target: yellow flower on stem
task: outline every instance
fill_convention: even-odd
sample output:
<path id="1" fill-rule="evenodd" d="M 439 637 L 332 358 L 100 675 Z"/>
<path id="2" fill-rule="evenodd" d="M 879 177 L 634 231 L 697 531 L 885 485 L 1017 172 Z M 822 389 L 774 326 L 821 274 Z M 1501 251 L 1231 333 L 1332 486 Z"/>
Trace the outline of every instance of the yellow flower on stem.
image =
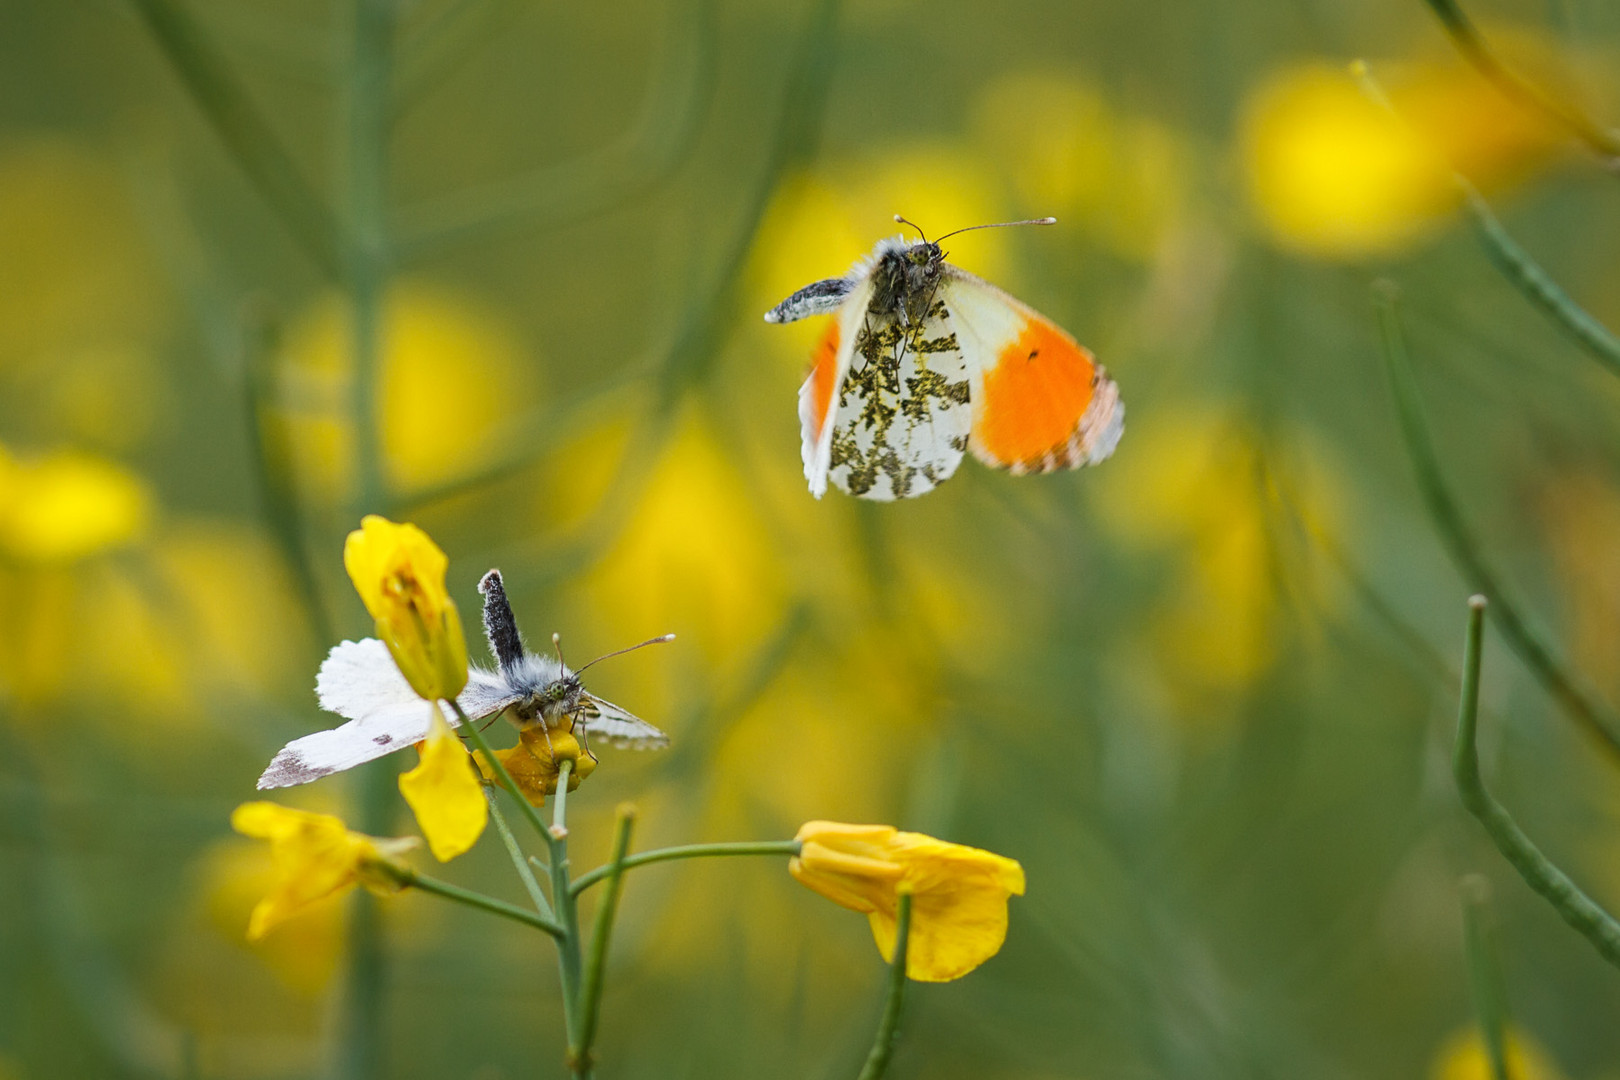
<path id="1" fill-rule="evenodd" d="M 418 744 L 420 761 L 417 767 L 401 775 L 398 781 L 401 792 L 411 808 L 435 858 L 444 863 L 472 848 L 487 825 L 488 807 L 481 783 L 472 768 L 467 751 L 452 730 L 435 702 L 432 706 L 433 724 L 427 739 Z"/>
<path id="2" fill-rule="evenodd" d="M 1020 863 L 993 853 L 886 826 L 813 821 L 802 826 L 795 838 L 802 844 L 800 854 L 789 862 L 790 873 L 801 883 L 842 906 L 868 914 L 876 942 L 886 961 L 893 958 L 899 894 L 913 896 L 906 974 L 918 981 L 940 982 L 962 977 L 999 951 L 1006 934 L 1008 897 L 1024 893 L 1025 879 Z"/>
<path id="3" fill-rule="evenodd" d="M 370 615 L 376 620 L 376 630 L 414 691 L 432 701 L 456 697 L 466 684 L 468 663 L 463 629 L 458 610 L 445 589 L 446 555 L 423 531 L 411 524 L 396 524 L 373 514 L 362 519 L 362 528 L 349 533 L 344 548 L 344 565 Z"/>
<path id="4" fill-rule="evenodd" d="M 395 892 L 401 887 L 398 877 L 391 870 L 390 860 L 416 844 L 415 838 L 384 840 L 353 832 L 336 816 L 303 811 L 264 801 L 244 803 L 232 811 L 232 828 L 244 835 L 270 841 L 277 879 L 272 891 L 256 905 L 250 917 L 248 940 L 261 939 L 270 929 L 322 900 L 362 883 L 377 892 Z"/>
<path id="5" fill-rule="evenodd" d="M 521 730 L 519 743 L 509 749 L 494 751 L 494 756 L 500 760 L 527 801 L 537 807 L 543 804 L 546 797 L 555 794 L 562 760 L 574 761 L 568 784 L 569 792 L 577 789 L 581 781 L 594 771 L 598 761 L 571 733 L 560 728 L 552 729 L 536 724 Z M 494 770 L 482 753 L 474 755 L 482 772 L 488 776 L 494 775 Z"/>

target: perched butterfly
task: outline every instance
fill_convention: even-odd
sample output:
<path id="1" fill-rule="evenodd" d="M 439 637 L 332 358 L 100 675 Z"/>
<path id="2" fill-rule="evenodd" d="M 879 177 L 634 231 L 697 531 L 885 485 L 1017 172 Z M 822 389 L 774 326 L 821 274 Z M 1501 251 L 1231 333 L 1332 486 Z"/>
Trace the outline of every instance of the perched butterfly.
<path id="1" fill-rule="evenodd" d="M 277 754 L 258 781 L 258 789 L 289 787 L 354 767 L 425 739 L 431 727 L 431 706 L 413 691 L 382 641 L 367 638 L 358 642 L 345 641 L 333 648 L 317 674 L 317 695 L 322 708 L 350 719 L 348 723 L 292 741 Z M 575 673 L 561 659 L 533 654 L 524 647 L 498 570 L 491 570 L 478 584 L 484 599 L 484 627 L 499 669 L 494 672 L 472 667 L 458 702 L 471 721 L 506 713 L 518 724 L 542 723 L 602 737 L 614 746 L 641 749 L 661 748 L 669 744 L 666 734 L 627 711 L 584 690 L 578 675 L 597 661 L 675 637 L 669 634 L 598 658 Z"/>
<path id="2" fill-rule="evenodd" d="M 794 293 L 763 316 L 768 323 L 784 323 L 827 312 L 837 315 L 816 348 L 812 371 L 800 390 L 803 462 L 811 493 L 820 498 L 829 480 L 851 495 L 884 501 L 925 494 L 953 474 L 967 449 L 983 463 L 1019 474 L 1096 464 L 1111 455 L 1122 433 L 1124 412 L 1116 385 L 1088 351 L 1056 325 L 996 287 L 948 263 L 938 241 L 895 239 L 884 239 L 843 277 L 815 282 Z M 1050 218 L 1008 224 L 1052 224 Z"/>

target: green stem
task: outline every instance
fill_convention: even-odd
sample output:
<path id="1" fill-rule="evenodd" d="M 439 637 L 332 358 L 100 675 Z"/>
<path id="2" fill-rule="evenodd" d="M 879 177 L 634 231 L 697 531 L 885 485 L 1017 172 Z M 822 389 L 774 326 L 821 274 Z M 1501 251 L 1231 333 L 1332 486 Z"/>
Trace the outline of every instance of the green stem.
<path id="1" fill-rule="evenodd" d="M 1529 886 L 1549 902 L 1558 914 L 1612 964 L 1620 967 L 1620 923 L 1589 898 L 1537 848 L 1504 808 L 1491 797 L 1482 784 L 1477 756 L 1476 733 L 1484 615 L 1487 605 L 1484 596 L 1471 597 L 1464 657 L 1464 668 L 1453 767 L 1454 780 L 1465 808 L 1481 823 L 1499 851 Z"/>
<path id="2" fill-rule="evenodd" d="M 499 808 L 499 801 L 493 788 L 485 790 L 489 806 L 490 816 L 516 870 L 537 911 L 545 918 L 554 919 L 555 915 L 531 868 L 528 860 L 515 838 L 508 823 Z"/>
<path id="3" fill-rule="evenodd" d="M 1510 1080 L 1506 1054 L 1506 998 L 1491 925 L 1489 884 L 1482 875 L 1469 875 L 1461 884 L 1465 955 L 1468 967 L 1471 994 L 1491 1071 L 1491 1080 Z"/>
<path id="4" fill-rule="evenodd" d="M 294 238 L 326 275 L 336 280 L 341 274 L 343 241 L 334 218 L 244 90 L 231 76 L 229 67 L 188 12 L 172 0 L 131 0 L 191 97 L 230 154 Z"/>
<path id="5" fill-rule="evenodd" d="M 628 857 L 622 865 L 624 870 L 659 862 L 693 858 L 758 855 L 779 855 L 798 856 L 802 844 L 797 840 L 786 841 L 730 842 L 687 845 L 652 850 Z M 611 864 L 597 868 L 582 875 L 572 883 L 572 893 L 577 896 L 586 889 L 611 876 L 613 869 Z"/>
<path id="6" fill-rule="evenodd" d="M 1482 241 L 1493 263 L 1526 297 L 1529 301 L 1572 337 L 1577 344 L 1613 374 L 1620 375 L 1620 342 L 1611 331 L 1577 304 L 1513 239 L 1476 189 L 1459 177 L 1463 188 L 1465 205 L 1473 216 Z"/>
<path id="7" fill-rule="evenodd" d="M 1464 58 L 1505 95 L 1525 106 L 1542 114 L 1565 128 L 1613 167 L 1620 159 L 1620 138 L 1592 121 L 1577 109 L 1530 83 L 1501 63 L 1489 49 L 1471 20 L 1454 0 L 1426 0 Z"/>
<path id="8" fill-rule="evenodd" d="M 598 907 L 582 989 L 579 1041 L 569 1049 L 569 1063 L 579 1077 L 589 1076 L 593 1065 L 591 1052 L 595 1037 L 603 986 L 603 976 L 614 921 L 623 884 L 623 874 L 635 819 L 635 807 L 625 804 L 618 808 L 615 835 L 610 862 L 607 866 L 607 887 Z"/>
<path id="9" fill-rule="evenodd" d="M 577 904 L 570 888 L 566 817 L 566 793 L 573 766 L 573 760 L 565 758 L 560 763 L 553 806 L 553 824 L 548 834 L 551 838 L 550 859 L 552 894 L 565 933 L 558 943 L 559 968 L 567 1043 L 570 1047 L 579 1045 L 580 997 L 582 964 Z"/>
<path id="10" fill-rule="evenodd" d="M 898 899 L 896 942 L 891 964 L 886 1002 L 873 1045 L 858 1080 L 879 1080 L 886 1072 L 896 1044 L 907 979 L 906 975 L 912 898 L 910 894 L 902 893 Z"/>
<path id="11" fill-rule="evenodd" d="M 385 873 L 402 886 L 419 889 L 463 905 L 481 910 L 537 928 L 557 939 L 562 939 L 564 928 L 554 921 L 511 903 L 465 889 L 447 882 L 422 874 L 409 867 L 389 863 L 380 864 Z"/>
<path id="12" fill-rule="evenodd" d="M 1373 291 L 1382 333 L 1385 361 L 1397 408 L 1399 423 L 1426 508 L 1458 572 L 1474 591 L 1495 597 L 1492 620 L 1511 647 L 1562 709 L 1613 755 L 1620 757 L 1620 721 L 1575 683 L 1513 604 L 1508 602 L 1494 572 L 1488 567 L 1443 477 L 1407 355 L 1392 286 L 1384 283 Z"/>

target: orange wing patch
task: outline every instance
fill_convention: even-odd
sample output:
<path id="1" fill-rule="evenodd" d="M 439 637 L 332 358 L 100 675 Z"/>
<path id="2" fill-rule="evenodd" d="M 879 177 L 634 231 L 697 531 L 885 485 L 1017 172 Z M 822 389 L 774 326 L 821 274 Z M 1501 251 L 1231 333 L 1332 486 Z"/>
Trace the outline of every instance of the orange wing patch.
<path id="1" fill-rule="evenodd" d="M 1001 350 L 995 366 L 984 370 L 982 388 L 974 403 L 973 448 L 983 462 L 1020 473 L 1081 465 L 1088 450 L 1081 423 L 1093 401 L 1100 371 L 1091 353 L 1056 326 L 1039 317 L 1031 317 L 1013 342 Z"/>
<path id="2" fill-rule="evenodd" d="M 840 333 L 838 321 L 833 319 L 812 354 L 813 368 L 810 376 L 811 392 L 812 420 L 814 427 L 814 439 L 818 441 L 828 421 L 836 390 Z"/>

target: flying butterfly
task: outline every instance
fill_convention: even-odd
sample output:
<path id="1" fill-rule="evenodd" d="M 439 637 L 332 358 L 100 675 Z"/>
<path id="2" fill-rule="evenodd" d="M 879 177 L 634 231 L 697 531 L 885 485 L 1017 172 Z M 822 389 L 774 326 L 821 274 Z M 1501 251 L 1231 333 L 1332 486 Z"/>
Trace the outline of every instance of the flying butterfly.
<path id="1" fill-rule="evenodd" d="M 1123 431 L 1124 411 L 1116 385 L 1091 353 L 1055 324 L 991 284 L 946 262 L 939 241 L 972 229 L 960 229 L 934 241 L 885 238 L 844 276 L 806 285 L 765 314 L 765 322 L 785 323 L 820 314 L 835 314 L 813 355 L 813 367 L 799 394 L 803 463 L 811 494 L 821 498 L 829 481 L 851 495 L 881 501 L 924 495 L 953 474 L 967 450 L 984 463 L 1019 475 L 1096 464 L 1111 455 Z M 1055 217 L 971 228 L 1055 223 Z"/>
<path id="2" fill-rule="evenodd" d="M 646 645 L 674 640 L 673 633 L 599 657 L 574 672 L 560 658 L 531 653 L 524 646 L 498 570 L 490 570 L 479 583 L 486 635 L 498 665 L 496 672 L 470 666 L 467 685 L 456 700 L 472 722 L 505 714 L 521 726 L 543 723 L 549 728 L 565 726 L 622 748 L 655 749 L 668 746 L 668 738 L 661 730 L 583 688 L 579 675 L 596 662 Z M 433 717 L 429 704 L 414 693 L 383 642 L 370 638 L 337 644 L 320 667 L 317 679 L 317 697 L 322 708 L 347 718 L 349 723 L 294 740 L 277 754 L 258 781 L 259 790 L 305 783 L 370 761 L 427 738 Z"/>

